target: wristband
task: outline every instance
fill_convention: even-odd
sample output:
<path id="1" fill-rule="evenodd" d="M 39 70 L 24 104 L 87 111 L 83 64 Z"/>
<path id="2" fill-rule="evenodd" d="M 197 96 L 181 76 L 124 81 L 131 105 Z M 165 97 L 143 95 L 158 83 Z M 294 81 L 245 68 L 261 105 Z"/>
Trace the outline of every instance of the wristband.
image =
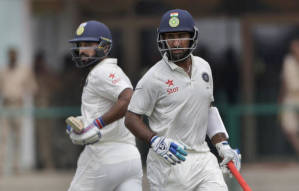
<path id="1" fill-rule="evenodd" d="M 96 126 L 100 129 L 102 129 L 105 125 L 103 121 L 102 117 L 100 117 L 96 119 L 95 120 L 94 122 Z"/>
<path id="2" fill-rule="evenodd" d="M 157 140 L 158 136 L 154 136 L 151 138 L 150 145 L 152 145 L 152 144 L 155 140 L 156 138 Z"/>

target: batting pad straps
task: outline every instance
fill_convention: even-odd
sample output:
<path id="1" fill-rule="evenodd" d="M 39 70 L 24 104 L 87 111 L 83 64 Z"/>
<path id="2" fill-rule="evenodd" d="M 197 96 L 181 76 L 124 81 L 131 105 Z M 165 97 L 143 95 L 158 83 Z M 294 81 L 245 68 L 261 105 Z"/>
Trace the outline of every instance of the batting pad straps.
<path id="1" fill-rule="evenodd" d="M 218 110 L 216 107 L 210 107 L 209 112 L 208 120 L 207 135 L 208 135 L 210 139 L 215 135 L 218 133 L 225 133 L 227 140 L 229 137 L 224 125 Z"/>
<path id="2" fill-rule="evenodd" d="M 96 119 L 95 120 L 94 122 L 96 126 L 100 129 L 102 129 L 105 125 L 103 121 L 102 117 L 100 117 Z"/>

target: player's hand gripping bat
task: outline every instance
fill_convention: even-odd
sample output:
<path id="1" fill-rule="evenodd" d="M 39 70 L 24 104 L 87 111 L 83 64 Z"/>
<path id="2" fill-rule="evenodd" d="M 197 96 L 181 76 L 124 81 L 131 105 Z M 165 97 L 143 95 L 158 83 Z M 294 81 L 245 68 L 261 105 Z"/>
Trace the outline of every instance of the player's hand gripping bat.
<path id="1" fill-rule="evenodd" d="M 81 133 L 84 128 L 84 126 L 83 122 L 79 119 L 75 117 L 71 116 L 69 117 L 64 121 L 67 123 L 68 127 L 69 125 L 76 133 L 80 134 L 78 133 Z"/>

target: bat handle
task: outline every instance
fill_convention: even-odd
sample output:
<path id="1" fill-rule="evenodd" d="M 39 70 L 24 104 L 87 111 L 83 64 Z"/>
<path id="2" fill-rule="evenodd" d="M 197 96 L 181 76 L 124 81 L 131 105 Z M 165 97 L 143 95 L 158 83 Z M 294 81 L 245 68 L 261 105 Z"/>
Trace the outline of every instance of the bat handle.
<path id="1" fill-rule="evenodd" d="M 252 191 L 252 190 L 243 178 L 242 176 L 237 169 L 232 161 L 230 161 L 227 165 L 231 172 L 239 183 L 243 190 L 246 191 Z"/>

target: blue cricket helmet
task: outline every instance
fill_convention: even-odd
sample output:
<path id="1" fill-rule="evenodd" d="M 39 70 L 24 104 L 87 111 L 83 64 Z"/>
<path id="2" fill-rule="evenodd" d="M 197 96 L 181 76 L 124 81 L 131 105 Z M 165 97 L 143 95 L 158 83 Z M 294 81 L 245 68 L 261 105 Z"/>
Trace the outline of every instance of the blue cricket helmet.
<path id="1" fill-rule="evenodd" d="M 86 21 L 88 22 L 81 23 L 77 29 L 75 35 L 75 37 L 71 40 L 69 42 L 74 44 L 75 45 L 71 50 L 72 55 L 73 59 L 78 67 L 84 67 L 92 65 L 97 63 L 103 58 L 109 54 L 112 47 L 112 36 L 110 31 L 108 27 L 104 24 L 100 22 L 96 21 Z M 79 44 L 81 42 L 94 42 L 98 43 L 98 45 L 94 47 L 87 47 L 88 48 L 93 48 L 95 51 L 95 55 L 91 57 L 89 57 L 87 61 L 83 61 L 79 53 L 80 48 L 84 49 L 85 47 L 80 47 Z"/>
<path id="2" fill-rule="evenodd" d="M 190 13 L 188 11 L 179 9 L 173 9 L 175 10 L 170 10 L 165 13 L 162 17 L 161 22 L 160 20 L 160 25 L 157 30 L 158 35 L 157 36 L 157 40 L 158 48 L 163 58 L 166 53 L 166 55 L 169 61 L 176 62 L 182 61 L 189 57 L 192 52 L 196 48 L 198 39 L 198 30 L 195 25 L 194 20 Z M 171 33 L 174 32 L 189 32 L 191 35 L 190 42 L 190 46 L 187 48 L 170 48 L 167 43 L 167 40 L 163 39 L 163 34 L 166 33 Z M 186 53 L 182 56 L 178 58 L 173 55 L 171 50 L 175 50 L 176 49 L 186 49 Z"/>
<path id="3" fill-rule="evenodd" d="M 162 17 L 161 22 L 160 20 L 160 25 L 158 29 L 158 33 L 175 32 L 194 32 L 194 28 L 195 26 L 193 18 L 189 12 L 185 10 L 177 9 L 173 9 L 175 10 L 170 10 L 165 13 Z"/>

